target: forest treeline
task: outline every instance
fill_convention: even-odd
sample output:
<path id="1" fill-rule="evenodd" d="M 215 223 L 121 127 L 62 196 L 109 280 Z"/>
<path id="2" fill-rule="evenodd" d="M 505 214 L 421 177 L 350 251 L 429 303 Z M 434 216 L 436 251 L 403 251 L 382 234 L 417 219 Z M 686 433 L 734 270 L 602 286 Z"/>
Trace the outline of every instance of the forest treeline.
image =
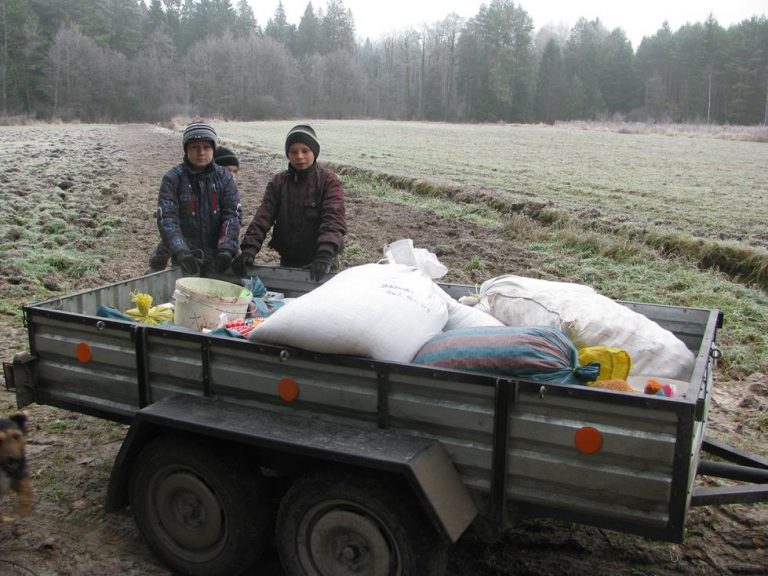
<path id="1" fill-rule="evenodd" d="M 617 119 L 644 121 L 764 124 L 768 118 L 768 18 L 760 14 L 724 29 L 712 15 L 703 23 L 689 23 L 673 32 L 666 23 L 634 49 L 622 28 L 607 30 L 599 20 L 579 19 L 571 29 L 547 26 L 537 31 L 524 7 L 509 0 L 491 0 L 468 20 L 452 14 L 430 23 L 375 39 L 356 37 L 353 12 L 339 0 L 327 0 L 323 7 L 308 3 L 298 23 L 288 22 L 282 2 L 278 2 L 273 16 L 262 26 L 245 0 L 0 0 L 0 94 L 3 116 L 89 121 L 164 121 L 181 114 L 244 120 L 276 119 L 298 116 L 320 118 L 370 118 L 472 122 L 547 122 L 582 119 Z"/>

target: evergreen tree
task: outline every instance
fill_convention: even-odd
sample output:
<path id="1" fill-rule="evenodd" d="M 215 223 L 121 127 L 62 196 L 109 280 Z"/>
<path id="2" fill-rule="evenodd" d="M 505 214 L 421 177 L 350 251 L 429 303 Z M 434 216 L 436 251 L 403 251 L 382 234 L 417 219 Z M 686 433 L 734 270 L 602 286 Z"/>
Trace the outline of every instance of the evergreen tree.
<path id="1" fill-rule="evenodd" d="M 636 67 L 638 71 L 638 76 L 643 85 L 641 97 L 645 117 L 657 121 L 669 121 L 674 112 L 676 107 L 672 97 L 674 72 L 673 68 L 674 56 L 674 39 L 668 22 L 664 22 L 661 28 L 652 37 L 644 37 L 636 53 Z"/>
<path id="2" fill-rule="evenodd" d="M 0 0 L 0 97 L 3 117 L 21 112 L 31 113 L 35 104 L 36 88 L 41 68 L 41 57 L 44 53 L 41 49 L 41 43 L 38 18 L 28 0 Z"/>
<path id="3" fill-rule="evenodd" d="M 284 7 L 281 0 L 279 1 L 273 17 L 268 21 L 264 31 L 265 35 L 271 38 L 284 46 L 289 46 L 292 40 L 293 32 L 293 26 L 288 23 Z"/>
<path id="4" fill-rule="evenodd" d="M 181 8 L 179 46 L 181 51 L 186 52 L 190 46 L 210 36 L 221 37 L 231 30 L 234 24 L 235 16 L 230 0 L 185 0 Z"/>
<path id="5" fill-rule="evenodd" d="M 231 4 L 231 0 L 212 0 L 211 13 L 210 21 L 208 27 L 209 33 L 217 37 L 222 37 L 226 34 L 232 31 L 236 20 L 236 14 Z"/>
<path id="6" fill-rule="evenodd" d="M 459 38 L 457 45 L 457 118 L 471 120 L 488 120 L 488 115 L 484 101 L 485 87 L 488 82 L 488 72 L 482 44 L 481 28 L 477 17 L 473 17 L 466 24 Z"/>
<path id="7" fill-rule="evenodd" d="M 714 110 L 713 106 L 716 102 L 718 98 L 722 99 L 722 80 L 723 74 L 722 52 L 725 39 L 725 31 L 717 22 L 711 13 L 704 24 L 704 39 L 706 86 L 706 121 L 708 125 L 713 119 Z"/>
<path id="8" fill-rule="evenodd" d="M 600 91 L 605 103 L 606 110 L 609 114 L 620 113 L 627 113 L 636 106 L 637 84 L 634 69 L 634 54 L 632 47 L 623 30 L 617 28 L 612 31 L 604 41 L 603 67 L 600 76 Z"/>
<path id="9" fill-rule="evenodd" d="M 166 20 L 166 15 L 161 0 L 151 0 L 146 10 L 145 29 L 145 36 L 148 37 L 156 32 L 165 33 L 169 32 Z"/>
<path id="10" fill-rule="evenodd" d="M 537 119 L 549 124 L 553 124 L 557 121 L 567 117 L 568 96 L 567 91 L 567 81 L 560 46 L 555 37 L 550 37 L 543 52 L 538 71 L 535 105 L 535 114 Z"/>
<path id="11" fill-rule="evenodd" d="M 565 61 L 571 86 L 570 90 L 573 97 L 571 101 L 573 117 L 578 118 L 594 119 L 605 110 L 605 102 L 601 88 L 601 79 L 605 61 L 605 47 L 608 33 L 598 19 L 590 21 L 580 17 L 572 30 L 566 48 Z"/>
<path id="12" fill-rule="evenodd" d="M 674 78 L 672 86 L 672 96 L 676 104 L 676 115 L 674 120 L 683 122 L 700 121 L 706 117 L 706 105 L 707 85 L 705 39 L 704 27 L 699 23 L 683 25 L 674 35 Z"/>
<path id="13" fill-rule="evenodd" d="M 532 110 L 532 95 L 534 86 L 532 40 L 532 21 L 525 11 L 517 7 L 509 0 L 492 0 L 489 5 L 482 5 L 477 16 L 469 22 L 460 42 L 460 66 L 461 82 L 465 92 L 467 111 L 470 118 L 484 121 L 491 120 L 522 121 L 530 117 Z"/>
<path id="14" fill-rule="evenodd" d="M 175 47 L 180 50 L 182 45 L 182 28 L 181 23 L 182 7 L 181 0 L 162 0 L 165 8 L 166 32 L 174 42 Z"/>
<path id="15" fill-rule="evenodd" d="M 355 29 L 354 22 L 351 10 L 345 8 L 342 0 L 328 0 L 325 12 L 321 25 L 321 36 L 322 52 L 327 53 L 341 50 L 354 51 L 356 47 L 355 40 Z"/>
<path id="16" fill-rule="evenodd" d="M 110 32 L 108 44 L 110 48 L 127 56 L 132 56 L 138 52 L 143 41 L 143 15 L 140 5 L 134 0 L 109 0 Z"/>
<path id="17" fill-rule="evenodd" d="M 455 81 L 455 47 L 461 20 L 456 14 L 453 14 L 425 29 L 424 34 L 422 69 L 422 93 L 421 118 L 431 120 L 444 120 L 451 117 L 450 106 L 454 99 Z"/>
<path id="18" fill-rule="evenodd" d="M 728 29 L 728 42 L 724 48 L 728 65 L 724 77 L 727 88 L 722 108 L 723 121 L 736 124 L 753 124 L 764 123 L 768 112 L 768 19 L 754 17 Z"/>
<path id="19" fill-rule="evenodd" d="M 320 22 L 315 13 L 311 2 L 309 2 L 306 7 L 297 29 L 294 47 L 294 55 L 299 58 L 312 53 L 320 51 L 321 41 L 321 35 Z"/>
<path id="20" fill-rule="evenodd" d="M 239 0 L 236 17 L 231 29 L 235 38 L 247 38 L 252 34 L 260 35 L 261 31 L 256 20 L 253 10 L 247 0 Z"/>

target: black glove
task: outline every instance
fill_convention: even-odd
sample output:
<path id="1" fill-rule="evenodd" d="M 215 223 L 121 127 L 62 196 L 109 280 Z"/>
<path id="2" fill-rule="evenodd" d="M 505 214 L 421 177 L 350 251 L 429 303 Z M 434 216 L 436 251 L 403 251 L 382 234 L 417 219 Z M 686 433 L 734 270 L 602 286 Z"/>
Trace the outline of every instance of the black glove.
<path id="1" fill-rule="evenodd" d="M 170 254 L 164 244 L 161 241 L 157 246 L 149 261 L 149 270 L 152 272 L 160 271 L 165 269 L 170 258 Z"/>
<path id="2" fill-rule="evenodd" d="M 200 265 L 197 259 L 188 251 L 184 251 L 177 256 L 177 260 L 179 264 L 184 272 L 190 275 L 198 275 L 200 271 Z"/>
<path id="3" fill-rule="evenodd" d="M 334 256 L 333 249 L 322 246 L 316 252 L 313 262 L 309 265 L 310 277 L 311 280 L 318 282 L 329 272 Z"/>
<path id="4" fill-rule="evenodd" d="M 233 264 L 233 259 L 229 252 L 224 251 L 217 253 L 214 262 L 214 267 L 217 272 L 222 273 L 229 269 L 230 265 Z"/>
<path id="5" fill-rule="evenodd" d="M 255 254 L 248 252 L 242 252 L 232 260 L 231 265 L 233 271 L 238 275 L 243 276 L 247 273 L 246 271 L 246 267 L 252 266 L 255 259 Z"/>

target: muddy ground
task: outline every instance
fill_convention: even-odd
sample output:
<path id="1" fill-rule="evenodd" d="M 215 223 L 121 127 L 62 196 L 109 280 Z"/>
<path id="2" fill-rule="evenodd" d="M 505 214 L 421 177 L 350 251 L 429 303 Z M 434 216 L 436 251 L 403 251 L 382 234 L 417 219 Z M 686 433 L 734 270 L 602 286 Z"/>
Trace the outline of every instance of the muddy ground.
<path id="1" fill-rule="evenodd" d="M 0 525 L 0 575 L 159 575 L 170 574 L 141 541 L 129 512 L 105 514 L 103 505 L 110 469 L 126 427 L 54 408 L 33 405 L 25 409 L 30 419 L 29 464 L 36 492 L 32 515 Z M 615 532 L 553 521 L 525 521 L 492 545 L 466 537 L 451 549 L 448 572 L 452 576 L 545 575 L 593 576 L 609 575 L 768 575 L 768 506 L 735 505 L 693 509 L 690 514 L 685 545 L 659 543 Z M 68 157 L 79 156 L 83 164 L 111 157 L 93 174 L 68 170 L 71 197 L 101 181 L 112 199 L 103 206 L 101 217 L 119 216 L 123 219 L 118 237 L 108 240 L 120 247 L 119 254 L 95 272 L 84 277 L 80 287 L 121 280 L 144 272 L 158 234 L 151 216 L 161 175 L 180 159 L 179 134 L 147 126 L 93 129 L 87 135 L 97 148 L 87 147 L 63 128 L 26 134 L 25 138 L 42 138 L 48 146 L 58 138 Z M 441 261 L 451 269 L 447 281 L 478 283 L 500 273 L 530 274 L 537 264 L 522 245 L 467 222 L 441 221 L 435 215 L 392 204 L 350 188 L 347 201 L 349 228 L 348 246 L 358 246 L 345 257 L 345 266 L 378 260 L 386 243 L 405 237 L 413 238 L 416 245 L 437 251 Z M 718 380 L 711 409 L 711 432 L 766 455 L 765 433 L 751 424 L 768 409 L 768 380 L 765 375 L 756 375 L 742 382 Z M 248 221 L 275 166 L 274 161 L 253 151 L 241 150 L 242 170 L 239 182 Z M 26 345 L 23 327 L 17 324 L 3 330 L 0 336 L 0 354 L 5 362 Z M 4 156 L 3 174 L 25 173 L 29 159 L 23 155 Z M 272 550 L 256 574 L 277 576 L 283 574 Z M 15 410 L 15 398 L 0 385 L 0 415 Z M 464 271 L 465 263 L 479 256 L 485 263 L 485 269 Z M 13 499 L 6 496 L 0 503 L 2 512 L 13 513 Z M 259 257 L 260 262 L 275 262 L 274 254 L 266 252 Z"/>

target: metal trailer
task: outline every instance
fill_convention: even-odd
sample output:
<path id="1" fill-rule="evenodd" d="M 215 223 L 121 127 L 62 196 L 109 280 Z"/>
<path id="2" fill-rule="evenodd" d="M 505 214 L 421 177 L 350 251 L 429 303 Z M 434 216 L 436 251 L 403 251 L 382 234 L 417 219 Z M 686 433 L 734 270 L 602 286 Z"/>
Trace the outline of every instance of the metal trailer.
<path id="1" fill-rule="evenodd" d="M 547 516 L 673 542 L 682 542 L 689 506 L 767 500 L 768 461 L 706 438 L 705 431 L 718 349 L 714 343 L 723 318 L 718 310 L 623 302 L 676 334 L 697 357 L 686 394 L 670 398 L 576 386 L 550 384 L 266 345 L 167 326 L 152 326 L 96 316 L 100 305 L 129 309 L 133 291 L 150 293 L 157 303 L 170 301 L 179 272 L 173 269 L 23 307 L 30 349 L 4 365 L 6 385 L 15 391 L 20 408 L 34 402 L 131 424 L 110 476 L 106 508 L 112 512 L 129 505 L 148 544 L 175 572 L 199 575 L 238 574 L 255 563 L 273 533 L 285 571 L 292 576 L 356 574 L 425 576 L 445 574 L 447 547 L 469 529 L 491 539 L 522 517 Z M 270 290 L 297 297 L 315 287 L 301 270 L 255 266 L 253 270 Z M 695 477 L 701 473 L 747 482 L 718 488 L 696 487 Z M 455 298 L 474 292 L 474 286 L 441 284 Z M 699 460 L 703 451 L 716 455 L 721 461 Z"/>

